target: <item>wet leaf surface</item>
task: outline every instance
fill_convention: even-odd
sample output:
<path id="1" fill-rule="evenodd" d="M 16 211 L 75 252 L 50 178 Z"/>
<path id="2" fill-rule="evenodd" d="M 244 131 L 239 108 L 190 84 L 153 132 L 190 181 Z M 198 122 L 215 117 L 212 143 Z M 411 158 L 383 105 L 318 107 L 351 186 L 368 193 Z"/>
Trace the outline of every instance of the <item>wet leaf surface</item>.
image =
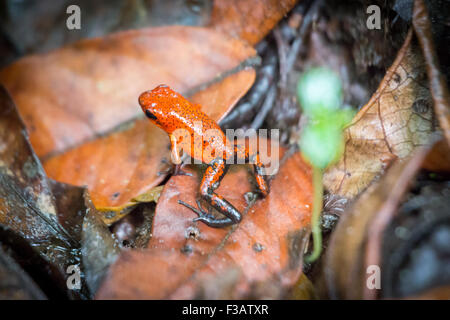
<path id="1" fill-rule="evenodd" d="M 109 266 L 116 260 L 119 253 L 119 245 L 112 235 L 110 231 L 102 220 L 102 216 L 95 208 L 86 195 L 86 204 L 89 209 L 89 211 L 84 218 L 82 226 L 81 242 L 82 244 L 81 249 L 83 266 L 85 270 L 86 282 L 93 296 L 94 295 Z"/>
<path id="2" fill-rule="evenodd" d="M 73 202 L 79 203 L 81 199 L 77 197 L 77 190 L 73 190 L 68 187 L 65 192 L 63 187 L 57 187 L 48 180 L 39 161 L 30 146 L 23 122 L 20 118 L 11 99 L 5 89 L 0 86 L 0 224 L 6 227 L 8 231 L 3 232 L 3 241 L 12 241 L 13 237 L 19 238 L 10 244 L 13 248 L 23 243 L 20 247 L 23 252 L 36 252 L 42 259 L 38 265 L 33 265 L 32 259 L 21 257 L 28 266 L 40 269 L 49 269 L 45 272 L 55 277 L 50 281 L 54 281 L 61 291 L 70 296 L 78 294 L 68 292 L 64 281 L 66 266 L 77 263 L 78 259 L 77 249 L 78 245 L 76 234 L 73 230 L 67 231 L 64 227 L 64 219 L 73 221 L 73 217 L 83 215 L 86 210 L 78 205 L 72 206 Z M 61 197 L 57 202 L 53 193 L 55 187 L 60 189 L 60 195 L 65 194 L 66 198 Z M 60 217 L 63 225 L 58 222 Z"/>
<path id="3" fill-rule="evenodd" d="M 311 183 L 310 170 L 301 158 L 300 154 L 296 153 L 286 159 L 271 183 L 271 192 L 267 198 L 258 200 L 249 210 L 244 195 L 253 190 L 248 170 L 245 166 L 232 166 L 217 191 L 235 205 L 237 209 L 244 213 L 244 217 L 240 224 L 234 227 L 219 229 L 210 228 L 203 224 L 191 222 L 195 215 L 192 211 L 178 204 L 178 199 L 194 204 L 197 197 L 200 175 L 197 167 L 185 167 L 193 176 L 174 176 L 167 183 L 157 205 L 153 229 L 153 236 L 145 250 L 134 250 L 122 252 L 117 261 L 111 268 L 97 295 L 98 299 L 110 299 L 205 298 L 280 297 L 286 294 L 286 289 L 296 282 L 301 273 L 303 247 L 308 235 L 311 199 Z"/>
<path id="4" fill-rule="evenodd" d="M 427 144 L 434 129 L 432 102 L 426 78 L 424 62 L 419 49 L 412 41 L 412 31 L 410 31 L 396 59 L 386 74 L 378 89 L 367 104 L 361 109 L 344 132 L 345 144 L 345 151 L 340 161 L 325 172 L 324 184 L 330 192 L 351 198 L 357 195 L 369 185 L 373 179 L 379 176 L 390 163 L 397 159 L 405 159 L 419 146 Z"/>
<path id="5" fill-rule="evenodd" d="M 79 242 L 81 239 L 81 230 L 82 222 L 86 213 L 86 207 L 84 200 L 85 188 L 65 184 L 49 179 L 48 180 L 55 202 L 56 210 L 59 224 L 64 227 L 64 228 L 72 238 Z"/>
<path id="6" fill-rule="evenodd" d="M 70 238 L 66 231 L 58 224 L 56 208 L 50 186 L 39 161 L 34 154 L 31 147 L 28 143 L 26 134 L 23 124 L 16 111 L 13 103 L 5 90 L 0 88 L 0 109 L 1 115 L 0 119 L 1 163 L 1 205 L 0 223 L 6 225 L 26 238 L 36 243 L 50 241 L 50 236 L 59 239 L 61 245 L 65 246 L 67 251 L 70 242 Z M 56 261 L 62 258 L 58 253 L 57 247 L 53 244 Z M 53 253 L 50 249 L 48 254 Z"/>

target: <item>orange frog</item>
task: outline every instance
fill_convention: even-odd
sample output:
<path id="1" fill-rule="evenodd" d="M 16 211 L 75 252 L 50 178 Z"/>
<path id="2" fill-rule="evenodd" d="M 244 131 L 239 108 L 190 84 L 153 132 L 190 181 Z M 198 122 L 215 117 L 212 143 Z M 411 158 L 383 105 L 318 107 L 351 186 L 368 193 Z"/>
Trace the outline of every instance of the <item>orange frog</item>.
<path id="1" fill-rule="evenodd" d="M 192 104 L 181 95 L 165 85 L 161 85 L 152 90 L 142 93 L 139 98 L 139 103 L 149 120 L 168 133 L 171 143 L 172 158 L 176 164 L 181 164 L 180 152 L 182 151 L 194 158 L 208 165 L 200 186 L 200 193 L 202 198 L 213 207 L 226 217 L 218 219 L 203 209 L 198 198 L 197 203 L 198 209 L 180 200 L 179 203 L 194 211 L 198 216 L 194 221 L 201 221 L 212 227 L 223 227 L 239 223 L 242 217 L 240 212 L 228 201 L 214 192 L 218 187 L 228 168 L 227 159 L 241 159 L 254 164 L 254 170 L 258 189 L 262 196 L 266 196 L 269 192 L 269 188 L 264 176 L 264 169 L 257 151 L 252 153 L 246 145 L 227 141 L 225 135 L 217 123 L 202 112 L 200 106 Z"/>

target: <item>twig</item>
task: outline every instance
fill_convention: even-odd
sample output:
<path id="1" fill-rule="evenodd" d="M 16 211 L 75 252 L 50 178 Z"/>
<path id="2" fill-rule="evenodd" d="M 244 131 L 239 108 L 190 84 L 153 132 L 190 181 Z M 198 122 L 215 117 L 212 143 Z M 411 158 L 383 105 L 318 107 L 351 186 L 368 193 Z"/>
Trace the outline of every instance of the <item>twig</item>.
<path id="1" fill-rule="evenodd" d="M 272 107 L 275 101 L 276 97 L 276 86 L 274 83 L 270 88 L 263 104 L 259 112 L 254 119 L 251 125 L 251 128 L 257 129 L 261 127 L 264 121 Z"/>

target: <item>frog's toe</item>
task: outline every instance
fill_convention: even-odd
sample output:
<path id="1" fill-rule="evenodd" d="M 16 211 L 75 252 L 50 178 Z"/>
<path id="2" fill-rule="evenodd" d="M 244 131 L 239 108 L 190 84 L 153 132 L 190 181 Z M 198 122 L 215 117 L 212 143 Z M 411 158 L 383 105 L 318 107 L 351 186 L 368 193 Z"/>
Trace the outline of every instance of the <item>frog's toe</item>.
<path id="1" fill-rule="evenodd" d="M 181 200 L 178 200 L 178 203 L 188 208 L 194 212 L 199 216 L 192 221 L 204 221 L 199 219 L 209 219 L 214 218 L 212 215 L 207 212 L 206 213 L 197 201 L 197 205 L 199 206 L 199 209 L 196 208 L 185 202 Z M 199 220 L 196 220 L 197 219 Z"/>

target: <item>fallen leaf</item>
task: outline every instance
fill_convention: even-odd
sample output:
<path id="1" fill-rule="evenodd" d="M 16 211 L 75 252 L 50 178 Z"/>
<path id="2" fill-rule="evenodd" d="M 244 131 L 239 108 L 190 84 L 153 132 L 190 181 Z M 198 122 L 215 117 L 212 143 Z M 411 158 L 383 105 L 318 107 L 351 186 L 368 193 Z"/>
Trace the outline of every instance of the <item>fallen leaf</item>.
<path id="1" fill-rule="evenodd" d="M 397 161 L 380 180 L 370 186 L 346 211 L 342 216 L 330 239 L 326 255 L 324 270 L 324 276 L 329 296 L 333 299 L 373 299 L 377 298 L 380 290 L 370 289 L 367 284 L 368 278 L 374 271 L 368 272 L 368 266 L 381 266 L 381 249 L 383 237 L 383 232 L 388 224 L 396 214 L 396 210 L 403 196 L 413 181 L 416 174 L 421 167 L 422 162 L 429 151 L 429 147 L 420 147 L 414 154 L 404 161 Z"/>
<path id="2" fill-rule="evenodd" d="M 297 282 L 294 287 L 291 293 L 289 298 L 293 300 L 313 300 L 317 299 L 317 297 L 314 289 L 314 285 L 308 278 L 305 274 L 302 274 Z"/>
<path id="3" fill-rule="evenodd" d="M 363 190 L 377 177 L 382 174 L 385 168 L 393 161 L 397 159 L 402 160 L 406 158 L 419 146 L 429 143 L 431 134 L 434 130 L 432 103 L 431 96 L 426 81 L 425 67 L 423 59 L 417 46 L 412 43 L 412 30 L 410 30 L 407 37 L 394 62 L 387 72 L 379 87 L 368 103 L 361 109 L 344 132 L 345 146 L 344 154 L 339 162 L 327 170 L 324 176 L 324 185 L 332 193 L 351 198 L 357 195 Z"/>
<path id="4" fill-rule="evenodd" d="M 233 37 L 242 39 L 253 45 L 257 44 L 294 6 L 297 0 L 241 0 L 215 0 L 211 16 L 210 27 Z"/>
<path id="5" fill-rule="evenodd" d="M 87 208 L 85 204 L 85 188 L 64 184 L 51 179 L 47 179 L 49 183 L 54 200 L 59 224 L 65 229 L 72 238 L 78 242 L 81 240 L 81 232 L 82 222 L 86 213 Z"/>
<path id="6" fill-rule="evenodd" d="M 211 81 L 225 72 L 237 67 L 246 59 L 255 55 L 254 49 L 237 40 L 224 38 L 220 33 L 204 28 L 181 26 L 171 26 L 122 32 L 95 39 L 87 39 L 46 54 L 28 56 L 0 71 L 0 80 L 10 92 L 19 109 L 29 131 L 31 143 L 37 155 L 42 159 L 75 147 L 82 143 L 109 132 L 117 126 L 142 114 L 137 102 L 139 94 L 162 83 L 168 84 L 177 91 L 182 93 Z"/>
<path id="7" fill-rule="evenodd" d="M 433 146 L 433 148 L 424 161 L 422 165 L 423 168 L 434 172 L 450 172 L 450 147 L 446 139 L 443 138 Z"/>
<path id="8" fill-rule="evenodd" d="M 119 245 L 112 235 L 110 231 L 102 220 L 102 216 L 95 208 L 90 200 L 88 195 L 86 195 L 86 205 L 89 209 L 89 211 L 84 218 L 82 228 L 81 246 L 82 260 L 86 278 L 86 283 L 93 295 L 95 294 L 110 265 L 116 260 L 120 252 Z"/>
<path id="9" fill-rule="evenodd" d="M 432 35 L 431 24 L 428 17 L 427 9 L 423 1 L 416 0 L 414 4 L 413 19 L 413 23 L 414 29 L 422 49 L 427 68 L 427 73 L 430 83 L 430 90 L 433 98 L 434 106 L 434 110 L 441 129 L 446 140 L 436 144 L 424 163 L 424 167 L 429 170 L 436 171 L 450 171 L 450 99 L 445 78 L 440 69 L 439 61 L 436 53 Z"/>
<path id="10" fill-rule="evenodd" d="M 97 208 L 104 208 L 119 207 L 124 206 L 132 199 L 149 190 L 163 181 L 167 175 L 168 165 L 162 161 L 170 159 L 170 142 L 166 133 L 144 118 L 129 123 L 128 127 L 95 140 L 44 161 L 44 166 L 48 175 L 54 179 L 63 182 L 76 185 L 86 185 L 90 192 L 92 200 Z M 249 88 L 254 81 L 255 73 L 253 69 L 246 69 L 227 77 L 220 82 L 211 85 L 192 96 L 191 101 L 202 105 L 204 111 L 217 121 L 224 117 L 231 108 Z M 123 216 L 119 214 L 112 217 L 105 217 L 105 222 L 109 224 Z"/>
<path id="11" fill-rule="evenodd" d="M 310 211 L 312 191 L 310 168 L 304 163 L 299 153 L 295 153 L 282 162 L 280 169 L 271 182 L 271 191 L 267 198 L 259 200 L 248 210 L 244 195 L 252 190 L 246 166 L 232 166 L 217 191 L 231 202 L 240 212 L 246 212 L 240 224 L 234 227 L 218 229 L 211 228 L 201 223 L 193 223 L 195 213 L 177 203 L 179 199 L 195 205 L 201 174 L 191 166 L 185 167 L 193 176 L 174 176 L 167 182 L 157 205 L 153 229 L 153 236 L 145 250 L 134 250 L 122 252 L 115 264 L 110 268 L 108 275 L 97 293 L 97 299 L 149 299 L 238 298 L 249 297 L 258 298 L 283 296 L 288 288 L 293 286 L 301 274 L 303 249 L 309 234 Z"/>
<path id="12" fill-rule="evenodd" d="M 29 249 L 28 255 L 34 252 L 41 258 L 39 265 L 29 257 L 24 260 L 24 264 L 31 264 L 31 268 L 45 270 L 44 276 L 52 275 L 50 281 L 69 297 L 76 297 L 77 293 L 68 291 L 65 281 L 67 265 L 76 264 L 78 258 L 76 250 L 79 244 L 73 234 L 65 229 L 58 221 L 61 216 L 67 217 L 85 213 L 86 208 L 70 207 L 64 206 L 65 200 L 56 201 L 55 196 L 52 192 L 52 186 L 47 178 L 41 165 L 29 143 L 24 124 L 20 118 L 11 99 L 5 89 L 0 86 L 0 225 L 5 226 L 11 235 L 5 235 L 1 242 L 10 241 L 12 247 L 20 247 L 19 253 Z M 64 207 L 68 210 L 63 215 L 57 211 Z M 13 242 L 13 237 L 18 237 Z"/>
<path id="13" fill-rule="evenodd" d="M 135 198 L 132 198 L 130 201 L 123 205 L 118 207 L 102 207 L 96 208 L 102 216 L 103 221 L 107 226 L 111 225 L 122 218 L 130 212 L 137 206 L 142 203 L 157 202 L 163 189 L 162 185 L 153 188 L 150 190 L 141 194 Z"/>
<path id="14" fill-rule="evenodd" d="M 413 23 L 414 29 L 419 41 L 426 64 L 427 73 L 430 83 L 430 90 L 433 97 L 434 107 L 435 112 L 440 125 L 448 144 L 450 145 L 450 98 L 445 78 L 440 70 L 439 61 L 434 47 L 431 25 L 426 6 L 423 0 L 415 0 L 413 14 Z"/>

